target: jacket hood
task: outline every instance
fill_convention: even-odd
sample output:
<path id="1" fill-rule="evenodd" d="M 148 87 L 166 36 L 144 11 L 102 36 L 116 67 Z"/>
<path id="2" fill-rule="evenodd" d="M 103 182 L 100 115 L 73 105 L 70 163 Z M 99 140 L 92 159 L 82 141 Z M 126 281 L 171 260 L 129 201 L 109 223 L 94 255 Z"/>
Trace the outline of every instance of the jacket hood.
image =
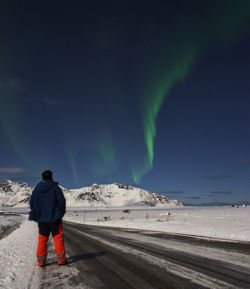
<path id="1" fill-rule="evenodd" d="M 58 185 L 58 182 L 51 181 L 47 180 L 43 181 L 42 181 L 37 185 L 36 189 L 40 192 L 38 193 L 47 193 L 53 188 Z"/>

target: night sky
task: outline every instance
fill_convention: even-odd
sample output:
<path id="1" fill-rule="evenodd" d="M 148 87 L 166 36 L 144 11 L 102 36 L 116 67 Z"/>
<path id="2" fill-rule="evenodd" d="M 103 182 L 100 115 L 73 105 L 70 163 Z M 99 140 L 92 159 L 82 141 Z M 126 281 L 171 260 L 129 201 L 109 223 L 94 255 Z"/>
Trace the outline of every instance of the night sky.
<path id="1" fill-rule="evenodd" d="M 53 170 L 55 178 L 63 186 L 71 189 L 98 183 L 127 183 L 157 192 L 165 192 L 168 196 L 190 203 L 250 201 L 250 1 L 208 1 L 20 1 L 0 1 L 0 33 L 1 37 L 0 56 L 0 180 L 25 181 L 33 185 L 39 181 L 41 172 L 46 169 Z"/>

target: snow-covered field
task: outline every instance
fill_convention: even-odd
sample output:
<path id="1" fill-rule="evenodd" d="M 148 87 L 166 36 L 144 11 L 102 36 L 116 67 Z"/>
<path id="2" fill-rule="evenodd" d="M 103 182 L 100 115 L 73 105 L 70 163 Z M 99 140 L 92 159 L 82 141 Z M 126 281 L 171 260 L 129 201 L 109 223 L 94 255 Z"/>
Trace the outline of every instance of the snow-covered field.
<path id="1" fill-rule="evenodd" d="M 70 221 L 88 224 L 104 226 L 109 226 L 129 228 L 149 230 L 159 231 L 172 233 L 194 235 L 208 237 L 246 241 L 250 241 L 250 207 L 227 207 L 180 207 L 167 209 L 151 208 L 128 208 L 129 213 L 123 212 L 126 208 L 106 209 L 72 208 L 68 210 L 64 219 Z"/>

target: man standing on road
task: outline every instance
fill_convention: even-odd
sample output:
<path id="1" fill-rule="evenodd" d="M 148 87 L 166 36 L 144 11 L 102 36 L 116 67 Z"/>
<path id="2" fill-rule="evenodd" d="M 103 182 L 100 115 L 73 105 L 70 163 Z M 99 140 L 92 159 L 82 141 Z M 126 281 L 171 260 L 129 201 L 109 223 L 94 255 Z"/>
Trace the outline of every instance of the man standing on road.
<path id="1" fill-rule="evenodd" d="M 33 191 L 30 200 L 30 209 L 29 220 L 33 221 L 38 222 L 39 232 L 37 252 L 37 258 L 38 266 L 45 266 L 46 262 L 47 254 L 47 243 L 51 231 L 54 241 L 55 247 L 55 252 L 57 256 L 57 261 L 59 265 L 63 265 L 67 264 L 65 253 L 65 248 L 64 243 L 63 232 L 62 219 L 65 213 L 65 199 L 62 191 L 58 185 L 58 183 L 53 181 L 53 173 L 49 170 L 47 170 L 42 173 L 42 181 L 39 183 L 37 185 Z"/>

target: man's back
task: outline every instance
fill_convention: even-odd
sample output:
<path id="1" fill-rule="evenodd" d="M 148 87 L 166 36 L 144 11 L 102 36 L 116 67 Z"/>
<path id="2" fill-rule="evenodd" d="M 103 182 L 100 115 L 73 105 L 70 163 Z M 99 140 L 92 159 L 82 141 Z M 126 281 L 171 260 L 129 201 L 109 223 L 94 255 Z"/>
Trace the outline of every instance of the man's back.
<path id="1" fill-rule="evenodd" d="M 36 186 L 32 194 L 30 201 L 30 206 L 31 210 L 29 219 L 38 222 L 52 223 L 58 220 L 61 220 L 65 212 L 65 199 L 62 192 L 57 183 L 50 180 L 43 180 Z"/>

